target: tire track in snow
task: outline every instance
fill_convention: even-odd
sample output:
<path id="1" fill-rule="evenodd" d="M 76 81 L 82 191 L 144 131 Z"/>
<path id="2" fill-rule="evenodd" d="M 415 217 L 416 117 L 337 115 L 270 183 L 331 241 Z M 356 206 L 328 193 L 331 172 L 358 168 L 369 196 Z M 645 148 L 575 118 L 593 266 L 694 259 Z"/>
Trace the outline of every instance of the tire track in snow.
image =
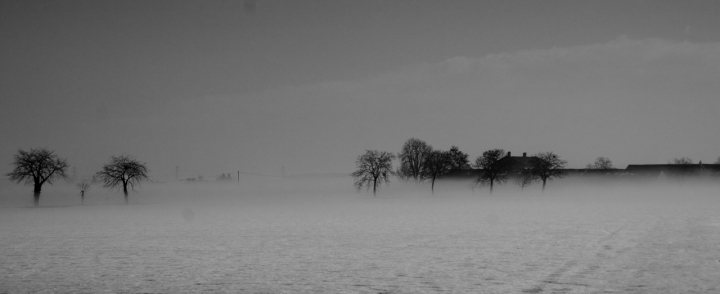
<path id="1" fill-rule="evenodd" d="M 668 217 L 658 222 L 644 237 L 634 255 L 623 264 L 624 271 L 614 272 L 606 279 L 616 293 L 640 292 L 645 293 L 720 293 L 720 284 L 717 273 L 720 272 L 720 263 L 716 261 L 720 254 L 720 250 L 717 246 L 720 242 L 720 230 L 712 226 L 713 217 Z"/>
<path id="2" fill-rule="evenodd" d="M 632 232 L 628 232 L 629 222 L 625 222 L 614 230 L 603 229 L 605 235 L 584 245 L 589 248 L 583 258 L 574 258 L 564 263 L 540 281 L 533 287 L 522 290 L 523 293 L 541 293 L 545 292 L 556 293 L 585 293 L 593 290 L 594 286 L 592 282 L 587 282 L 589 277 L 595 276 L 601 269 L 606 268 L 623 255 L 635 247 L 636 243 L 627 244 L 628 239 L 632 237 Z"/>

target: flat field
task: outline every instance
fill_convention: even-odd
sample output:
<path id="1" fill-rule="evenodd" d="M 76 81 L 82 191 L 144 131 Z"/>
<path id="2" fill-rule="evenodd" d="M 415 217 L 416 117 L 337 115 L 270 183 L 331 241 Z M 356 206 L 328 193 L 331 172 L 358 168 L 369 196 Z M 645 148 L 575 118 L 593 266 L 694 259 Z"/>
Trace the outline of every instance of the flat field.
<path id="1" fill-rule="evenodd" d="M 83 206 L 65 201 L 75 195 L 58 188 L 45 192 L 41 208 L 33 208 L 30 193 L 2 195 L 5 207 L 0 208 L 0 293 L 434 293 L 720 293 L 720 196 L 718 184 L 700 187 L 657 185 L 608 188 L 550 185 L 544 194 L 535 187 L 520 195 L 518 187 L 499 189 L 492 196 L 484 190 L 449 189 L 450 184 L 440 184 L 435 195 L 429 193 L 429 185 L 395 184 L 383 188 L 376 198 L 367 192 L 355 193 L 346 179 L 331 180 L 339 183 L 326 185 L 328 180 L 297 180 L 259 185 L 254 188 L 209 183 L 146 185 L 130 196 L 131 204 L 125 205 L 117 191 L 92 190 Z"/>

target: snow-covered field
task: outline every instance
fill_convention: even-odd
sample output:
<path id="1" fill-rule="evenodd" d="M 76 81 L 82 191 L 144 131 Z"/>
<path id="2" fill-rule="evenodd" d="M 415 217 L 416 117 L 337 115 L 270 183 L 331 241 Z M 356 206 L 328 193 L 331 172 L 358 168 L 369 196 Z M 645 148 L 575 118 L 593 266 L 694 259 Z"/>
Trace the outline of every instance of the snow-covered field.
<path id="1" fill-rule="evenodd" d="M 30 187 L 4 188 L 0 204 L 0 293 L 192 293 L 196 292 L 265 293 L 720 293 L 720 188 L 717 184 L 700 187 L 688 184 L 681 186 L 657 185 L 621 188 L 568 186 L 552 183 L 543 195 L 532 186 L 521 196 L 517 187 L 503 187 L 490 196 L 485 189 L 472 190 L 462 185 L 451 191 L 449 183 L 440 183 L 434 196 L 429 193 L 429 185 L 419 187 L 395 182 L 381 189 L 378 197 L 352 191 L 349 179 L 306 179 L 248 185 L 197 183 L 145 184 L 131 197 L 131 205 L 123 205 L 120 193 L 93 187 L 83 207 L 70 188 L 46 187 L 40 208 L 33 208 Z"/>

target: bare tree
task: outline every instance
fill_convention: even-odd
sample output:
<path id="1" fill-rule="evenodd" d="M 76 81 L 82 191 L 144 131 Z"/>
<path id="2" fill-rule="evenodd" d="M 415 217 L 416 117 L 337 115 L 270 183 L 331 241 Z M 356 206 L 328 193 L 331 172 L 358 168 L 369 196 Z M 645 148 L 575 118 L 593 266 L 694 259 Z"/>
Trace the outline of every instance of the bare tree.
<path id="1" fill-rule="evenodd" d="M 6 174 L 15 183 L 25 182 L 26 185 L 33 184 L 34 188 L 33 192 L 34 196 L 34 205 L 39 207 L 39 202 L 42 185 L 47 182 L 52 185 L 55 179 L 67 178 L 67 170 L 69 166 L 66 159 L 61 159 L 52 151 L 42 148 L 37 149 L 30 149 L 30 151 L 18 150 L 13 162 L 14 170 Z"/>
<path id="2" fill-rule="evenodd" d="M 544 192 L 547 180 L 551 180 L 554 178 L 561 178 L 565 176 L 565 172 L 564 169 L 567 162 L 559 158 L 559 156 L 550 151 L 551 152 L 541 152 L 535 155 L 535 158 L 531 159 L 529 164 L 530 166 L 530 172 L 539 180 L 543 182 L 542 188 Z"/>
<path id="3" fill-rule="evenodd" d="M 451 157 L 449 152 L 445 152 L 438 150 L 433 150 L 425 159 L 423 177 L 425 179 L 430 179 L 432 183 L 431 188 L 432 193 L 434 194 L 434 184 L 437 177 L 451 170 L 453 166 L 452 163 Z"/>
<path id="4" fill-rule="evenodd" d="M 90 190 L 91 186 L 91 185 L 89 182 L 85 181 L 81 181 L 76 185 L 80 191 L 81 200 L 81 204 L 84 204 L 84 197 L 86 192 Z"/>
<path id="5" fill-rule="evenodd" d="M 494 184 L 496 183 L 501 184 L 507 181 L 510 168 L 506 161 L 501 161 L 502 158 L 506 156 L 506 152 L 502 149 L 494 149 L 483 152 L 482 156 L 478 157 L 475 162 L 475 168 L 481 169 L 478 178 L 473 182 L 477 185 L 490 185 L 490 193 L 492 193 Z"/>
<path id="6" fill-rule="evenodd" d="M 671 164 L 680 165 L 690 165 L 694 163 L 693 160 L 687 157 L 682 157 L 680 158 L 674 158 L 671 163 Z"/>
<path id="7" fill-rule="evenodd" d="M 147 175 L 148 171 L 146 165 L 126 155 L 122 155 L 120 156 L 112 156 L 110 162 L 103 166 L 103 170 L 97 173 L 98 178 L 104 183 L 104 187 L 115 188 L 122 188 L 126 204 L 128 203 L 128 184 L 134 191 L 134 186 L 139 185 L 142 181 L 149 180 Z"/>
<path id="8" fill-rule="evenodd" d="M 686 177 L 693 175 L 697 172 L 696 166 L 694 165 L 693 160 L 687 157 L 683 157 L 679 158 L 674 158 L 669 164 L 678 165 L 669 172 L 681 181 L 684 181 Z"/>
<path id="9" fill-rule="evenodd" d="M 398 176 L 404 179 L 412 178 L 417 181 L 422 180 L 422 176 L 426 157 L 432 152 L 432 147 L 423 141 L 415 138 L 412 138 L 404 143 L 402 150 L 398 155 L 400 161 L 400 165 L 397 171 Z"/>
<path id="10" fill-rule="evenodd" d="M 518 186 L 521 187 L 521 194 L 522 194 L 525 187 L 529 186 L 532 182 L 536 180 L 536 177 L 528 170 L 522 170 L 524 171 L 517 172 L 513 178 L 513 179 Z"/>
<path id="11" fill-rule="evenodd" d="M 595 162 L 586 166 L 587 169 L 614 169 L 614 168 L 610 159 L 606 157 L 598 157 Z"/>
<path id="12" fill-rule="evenodd" d="M 456 146 L 452 146 L 450 150 L 449 149 L 448 154 L 450 158 L 451 168 L 454 169 L 469 169 L 471 168 L 470 163 L 468 159 L 468 154 L 465 153 L 459 150 L 460 149 Z"/>
<path id="13" fill-rule="evenodd" d="M 365 154 L 358 156 L 356 162 L 357 170 L 350 175 L 355 179 L 354 185 L 358 191 L 364 187 L 369 190 L 371 186 L 373 189 L 373 194 L 376 195 L 376 192 L 379 185 L 383 183 L 389 184 L 390 180 L 389 179 L 392 174 L 392 161 L 395 157 L 395 155 L 388 152 L 373 150 L 367 150 Z"/>

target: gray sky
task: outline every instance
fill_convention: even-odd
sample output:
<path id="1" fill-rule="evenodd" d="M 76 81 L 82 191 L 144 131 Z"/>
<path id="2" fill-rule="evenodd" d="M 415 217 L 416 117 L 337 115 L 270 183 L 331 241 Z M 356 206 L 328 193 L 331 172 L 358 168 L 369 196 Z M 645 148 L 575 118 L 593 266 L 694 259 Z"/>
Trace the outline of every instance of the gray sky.
<path id="1" fill-rule="evenodd" d="M 473 159 L 489 148 L 502 148 L 518 154 L 554 151 L 569 162 L 570 167 L 579 168 L 601 156 L 610 157 L 618 168 L 628 164 L 661 163 L 682 155 L 705 162 L 715 161 L 720 155 L 720 1 L 285 1 L 255 0 L 255 11 L 246 11 L 240 1 L 1 1 L 0 10 L 0 164 L 7 172 L 17 148 L 47 147 L 66 157 L 82 176 L 94 173 L 111 155 L 128 154 L 146 162 L 155 178 L 172 178 L 177 165 L 183 177 L 241 171 L 279 174 L 284 165 L 287 173 L 329 173 L 353 171 L 355 158 L 367 149 L 398 152 L 405 140 L 415 136 L 442 150 L 456 144 Z"/>

